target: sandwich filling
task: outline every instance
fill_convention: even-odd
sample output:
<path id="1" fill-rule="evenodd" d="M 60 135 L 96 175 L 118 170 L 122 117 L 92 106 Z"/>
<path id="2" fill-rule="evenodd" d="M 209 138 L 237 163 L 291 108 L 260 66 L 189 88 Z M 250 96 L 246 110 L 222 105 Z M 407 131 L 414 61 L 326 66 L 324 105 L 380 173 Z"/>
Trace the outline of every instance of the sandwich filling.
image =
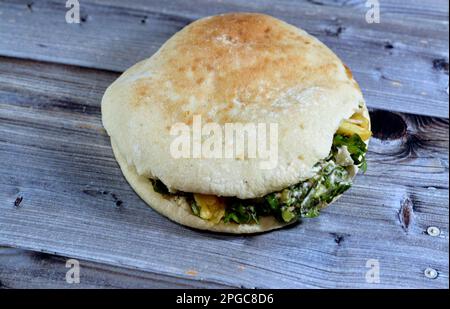
<path id="1" fill-rule="evenodd" d="M 181 192 L 171 193 L 160 180 L 149 179 L 152 183 L 154 191 L 166 195 L 184 197 L 191 209 L 193 214 L 203 219 L 216 223 L 257 224 L 262 216 L 274 216 L 279 222 L 288 223 L 304 218 L 310 218 L 318 216 L 320 211 L 337 197 L 350 188 L 352 184 L 352 179 L 358 168 L 365 172 L 367 166 L 365 158 L 367 147 L 366 142 L 371 136 L 369 120 L 359 111 L 349 119 L 343 120 L 334 136 L 331 150 L 328 156 L 315 164 L 314 169 L 314 176 L 277 192 L 271 193 L 259 198 L 249 199 L 240 199 L 233 197 L 223 197 L 195 193 Z"/>

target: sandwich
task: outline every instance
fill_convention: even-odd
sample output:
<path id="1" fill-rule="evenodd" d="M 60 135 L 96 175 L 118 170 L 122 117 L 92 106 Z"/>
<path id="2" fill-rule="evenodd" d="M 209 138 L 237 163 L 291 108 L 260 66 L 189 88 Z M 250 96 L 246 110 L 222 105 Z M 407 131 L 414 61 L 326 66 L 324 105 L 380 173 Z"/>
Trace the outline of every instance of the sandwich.
<path id="1" fill-rule="evenodd" d="M 267 15 L 251 13 L 229 13 L 200 19 L 190 24 L 174 35 L 151 57 L 132 66 L 107 88 L 102 100 L 102 122 L 110 138 L 115 157 L 126 179 L 138 195 L 152 208 L 174 221 L 193 228 L 230 233 L 255 233 L 280 228 L 306 218 L 317 217 L 322 209 L 334 201 L 350 188 L 358 170 L 365 170 L 368 141 L 371 135 L 369 114 L 361 91 L 351 72 L 333 52 L 317 39 L 299 28 Z"/>

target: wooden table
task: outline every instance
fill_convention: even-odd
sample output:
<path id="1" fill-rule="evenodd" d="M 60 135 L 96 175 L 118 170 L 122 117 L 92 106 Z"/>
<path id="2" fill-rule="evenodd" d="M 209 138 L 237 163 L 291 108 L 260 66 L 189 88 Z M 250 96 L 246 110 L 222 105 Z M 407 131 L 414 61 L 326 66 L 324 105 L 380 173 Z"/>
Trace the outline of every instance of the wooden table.
<path id="1" fill-rule="evenodd" d="M 396 288 L 448 288 L 449 178 L 448 151 L 449 142 L 448 101 L 449 64 L 448 39 L 448 2 L 444 0 L 420 1 L 381 0 L 381 24 L 365 22 L 366 7 L 364 0 L 256 1 L 231 0 L 159 1 L 81 0 L 81 24 L 65 23 L 66 6 L 63 0 L 30 1 L 2 0 L 0 8 L 0 287 L 186 287 L 307 288 L 311 287 Z M 258 11 L 276 16 L 304 29 L 319 38 L 337 53 L 352 70 L 361 86 L 371 110 L 374 133 L 368 154 L 368 172 L 358 176 L 353 188 L 319 217 L 287 229 L 254 236 L 232 236 L 196 231 L 176 224 L 154 212 L 136 195 L 124 179 L 112 154 L 109 140 L 101 124 L 100 101 L 105 88 L 127 67 L 153 54 L 164 41 L 187 24 L 200 17 L 230 11 Z M 66 262 L 70 258 L 79 259 L 81 267 L 80 283 L 71 285 L 65 282 Z M 371 283 L 365 279 L 373 259 L 379 264 L 380 283 Z"/>

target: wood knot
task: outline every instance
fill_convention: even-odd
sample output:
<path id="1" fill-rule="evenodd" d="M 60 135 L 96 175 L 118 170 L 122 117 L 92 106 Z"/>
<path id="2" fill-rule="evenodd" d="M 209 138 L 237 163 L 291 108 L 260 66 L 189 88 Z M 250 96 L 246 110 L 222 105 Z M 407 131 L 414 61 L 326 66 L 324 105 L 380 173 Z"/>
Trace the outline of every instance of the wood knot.
<path id="1" fill-rule="evenodd" d="M 388 41 L 384 43 L 384 48 L 389 50 L 394 48 L 394 45 L 390 42 Z"/>
<path id="2" fill-rule="evenodd" d="M 34 3 L 33 1 L 29 1 L 28 3 L 27 1 L 26 7 L 27 5 L 27 9 L 31 12 L 33 12 L 33 7 Z"/>
<path id="3" fill-rule="evenodd" d="M 403 198 L 403 199 L 400 203 L 400 208 L 398 214 L 398 218 L 400 223 L 402 227 L 405 232 L 408 232 L 413 222 L 414 215 L 413 204 L 412 200 L 407 196 Z"/>
<path id="4" fill-rule="evenodd" d="M 80 16 L 80 19 L 81 23 L 84 23 L 88 21 L 89 17 L 89 15 L 85 14 L 84 14 Z"/>
<path id="5" fill-rule="evenodd" d="M 123 201 L 120 199 L 118 197 L 115 193 L 111 193 L 111 195 L 115 204 L 118 208 L 121 208 L 123 204 Z"/>
<path id="6" fill-rule="evenodd" d="M 390 140 L 397 139 L 401 138 L 405 136 L 407 132 L 407 125 L 401 116 L 397 114 L 392 112 L 384 111 L 378 110 L 380 111 L 374 111 L 370 113 L 371 121 L 371 126 L 372 132 L 374 137 L 383 140 Z"/>
<path id="7" fill-rule="evenodd" d="M 19 208 L 21 203 L 23 200 L 23 196 L 19 196 L 15 199 L 14 204 L 14 206 L 17 208 Z"/>
<path id="8" fill-rule="evenodd" d="M 114 203 L 119 209 L 123 206 L 123 202 L 115 193 L 104 190 L 86 188 L 82 190 L 83 193 L 93 197 L 109 195 L 112 199 Z"/>
<path id="9" fill-rule="evenodd" d="M 338 26 L 334 29 L 325 29 L 326 36 L 327 35 L 333 37 L 338 37 L 342 34 L 345 29 L 346 28 L 342 26 Z"/>
<path id="10" fill-rule="evenodd" d="M 86 188 L 82 190 L 83 193 L 93 197 L 95 197 L 99 195 L 104 195 L 109 194 L 109 192 L 104 190 L 94 189 L 93 189 Z"/>
<path id="11" fill-rule="evenodd" d="M 351 235 L 347 234 L 335 233 L 330 233 L 331 236 L 333 236 L 334 240 L 335 243 L 339 245 L 345 240 L 345 238 L 349 237 Z"/>
<path id="12" fill-rule="evenodd" d="M 315 5 L 323 6 L 324 4 L 323 2 L 316 0 L 307 0 L 307 2 L 308 2 Z"/>
<path id="13" fill-rule="evenodd" d="M 434 59 L 433 62 L 433 69 L 438 70 L 436 71 L 441 71 L 447 74 L 448 76 L 449 72 L 449 64 L 448 60 L 442 58 L 440 59 Z"/>
<path id="14" fill-rule="evenodd" d="M 335 244 L 336 243 L 339 245 L 341 242 L 342 241 L 344 240 L 344 236 L 343 235 L 335 234 L 333 235 L 334 237 Z"/>

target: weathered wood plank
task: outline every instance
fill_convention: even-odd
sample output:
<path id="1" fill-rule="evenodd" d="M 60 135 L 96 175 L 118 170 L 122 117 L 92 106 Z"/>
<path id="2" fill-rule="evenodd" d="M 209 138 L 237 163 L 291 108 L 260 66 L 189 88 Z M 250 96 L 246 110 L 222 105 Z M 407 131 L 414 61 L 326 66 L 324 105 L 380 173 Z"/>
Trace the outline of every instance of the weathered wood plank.
<path id="1" fill-rule="evenodd" d="M 0 55 L 28 58 L 83 66 L 116 71 L 122 71 L 136 62 L 150 56 L 174 33 L 190 22 L 203 16 L 232 11 L 255 11 L 268 13 L 303 28 L 325 42 L 351 67 L 365 94 L 370 107 L 448 118 L 448 3 L 444 1 L 381 1 L 381 24 L 369 24 L 365 22 L 365 1 L 283 1 L 275 3 L 266 0 L 255 3 L 240 0 L 222 1 L 199 0 L 193 1 L 139 1 L 127 2 L 115 0 L 99 1 L 90 1 L 81 2 L 82 21 L 79 25 L 65 23 L 65 7 L 60 1 L 34 1 L 30 9 L 26 1 L 3 1 L 0 5 Z"/>
<path id="2" fill-rule="evenodd" d="M 87 261 L 79 260 L 80 272 L 80 283 L 68 283 L 66 280 L 66 274 L 69 269 L 65 266 L 69 258 L 63 257 L 41 252 L 36 252 L 12 248 L 0 247 L 0 288 L 25 288 L 29 289 L 56 288 L 169 288 L 227 288 L 227 286 L 195 280 L 185 280 L 157 274 L 148 273 L 136 270 L 110 266 Z"/>
<path id="3" fill-rule="evenodd" d="M 188 2 L 181 0 L 175 0 L 160 2 L 156 0 L 135 0 L 131 2 L 126 2 L 119 0 L 91 0 L 88 2 L 104 5 L 141 10 L 146 10 L 153 9 L 154 13 L 178 15 L 180 11 L 194 16 L 199 14 L 204 10 L 212 14 L 218 14 L 224 10 L 233 11 L 244 11 L 246 7 L 253 10 L 271 10 L 287 12 L 295 12 L 314 9 L 318 10 L 343 9 L 349 9 L 363 13 L 367 12 L 366 0 L 303 0 L 298 1 L 286 0 L 279 0 L 275 1 L 267 0 L 260 0 L 257 2 L 251 2 L 239 0 L 228 0 L 226 4 L 216 0 L 195 0 Z M 381 0 L 380 7 L 383 15 L 392 16 L 400 16 L 407 19 L 432 19 L 438 21 L 446 21 L 448 14 L 448 3 L 442 0 L 430 0 L 426 2 L 419 0 L 398 1 L 396 0 Z"/>
<path id="4" fill-rule="evenodd" d="M 448 120 L 379 111 L 372 112 L 375 135 L 384 139 L 373 138 L 368 156 L 369 168 L 367 174 L 358 176 L 354 187 L 317 219 L 307 220 L 292 228 L 256 236 L 229 236 L 195 231 L 175 224 L 157 214 L 142 202 L 124 180 L 111 152 L 109 141 L 101 125 L 99 105 L 104 88 L 116 77 L 116 73 L 0 57 L 0 183 L 0 245 L 22 248 L 134 269 L 182 279 L 204 281 L 214 284 L 239 287 L 448 287 Z M 365 283 L 367 259 L 379 259 L 382 281 L 378 284 Z M 438 279 L 428 279 L 422 274 L 427 266 L 439 270 Z M 438 237 L 432 237 L 423 232 L 430 226 L 440 227 L 442 234 Z M 13 205 L 17 197 L 24 197 L 19 206 Z"/>

